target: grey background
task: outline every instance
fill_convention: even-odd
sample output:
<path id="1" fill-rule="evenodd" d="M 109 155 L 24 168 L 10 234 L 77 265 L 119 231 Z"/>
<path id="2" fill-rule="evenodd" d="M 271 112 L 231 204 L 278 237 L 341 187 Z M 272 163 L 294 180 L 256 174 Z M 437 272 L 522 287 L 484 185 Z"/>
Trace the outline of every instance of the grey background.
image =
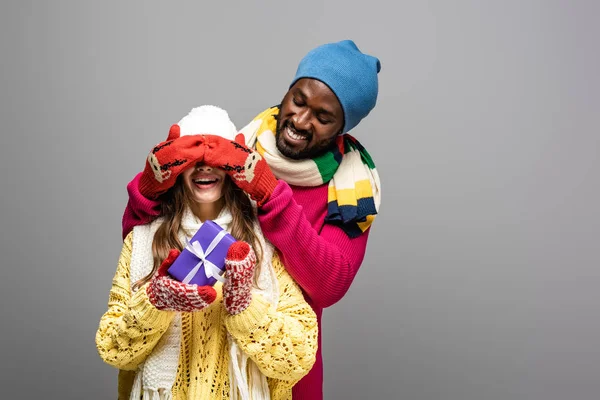
<path id="1" fill-rule="evenodd" d="M 0 116 L 2 136 L 0 159 L 2 275 L 0 279 L 2 398 L 109 399 L 116 394 L 116 372 L 97 357 L 93 338 L 107 299 L 120 248 L 121 217 L 126 201 L 125 185 L 142 167 L 149 148 L 166 137 L 168 127 L 195 106 L 212 103 L 228 110 L 239 128 L 265 108 L 280 101 L 302 55 L 321 43 L 352 37 L 362 50 L 381 58 L 379 106 L 354 132 L 372 153 L 383 180 L 383 206 L 373 230 L 364 264 L 346 298 L 324 313 L 325 394 L 327 399 L 397 399 L 420 400 L 596 399 L 600 397 L 600 303 L 599 211 L 600 125 L 598 121 L 600 6 L 596 1 L 335 1 L 323 2 L 156 2 L 4 1 L 0 7 Z"/>

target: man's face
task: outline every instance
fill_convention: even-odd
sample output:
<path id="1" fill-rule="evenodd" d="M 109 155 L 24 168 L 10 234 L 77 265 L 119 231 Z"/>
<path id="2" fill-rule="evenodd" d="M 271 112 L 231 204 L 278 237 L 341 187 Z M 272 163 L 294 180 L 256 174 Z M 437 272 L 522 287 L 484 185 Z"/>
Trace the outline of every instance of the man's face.
<path id="1" fill-rule="evenodd" d="M 297 81 L 286 94 L 282 101 L 276 131 L 276 142 L 278 150 L 286 157 L 294 159 L 304 159 L 313 158 L 327 151 L 333 144 L 337 135 L 341 132 L 344 122 L 343 110 L 336 96 L 327 85 L 315 79 L 304 78 Z"/>

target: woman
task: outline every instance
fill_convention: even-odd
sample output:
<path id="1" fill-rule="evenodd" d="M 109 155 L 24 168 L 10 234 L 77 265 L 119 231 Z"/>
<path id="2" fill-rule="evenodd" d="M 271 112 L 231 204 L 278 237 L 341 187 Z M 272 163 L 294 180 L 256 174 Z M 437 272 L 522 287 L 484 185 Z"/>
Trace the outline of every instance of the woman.
<path id="1" fill-rule="evenodd" d="M 167 141 L 156 146 L 149 155 L 140 187 L 151 185 L 154 192 L 161 192 L 162 216 L 154 222 L 136 227 L 125 239 L 109 298 L 108 311 L 102 316 L 96 336 L 97 349 L 103 360 L 119 369 L 119 399 L 291 399 L 291 387 L 313 367 L 317 346 L 317 318 L 299 288 L 285 270 L 272 246 L 264 240 L 256 219 L 256 212 L 248 196 L 232 183 L 224 170 L 204 165 L 201 160 L 211 136 L 198 134 L 216 134 L 233 140 L 236 131 L 224 110 L 210 106 L 196 108 L 177 125 L 172 127 Z M 226 260 L 225 283 L 200 287 L 179 282 L 168 276 L 167 270 L 189 239 L 206 220 L 213 220 L 239 240 L 229 248 Z M 160 165 L 162 152 L 177 152 L 178 162 Z"/>

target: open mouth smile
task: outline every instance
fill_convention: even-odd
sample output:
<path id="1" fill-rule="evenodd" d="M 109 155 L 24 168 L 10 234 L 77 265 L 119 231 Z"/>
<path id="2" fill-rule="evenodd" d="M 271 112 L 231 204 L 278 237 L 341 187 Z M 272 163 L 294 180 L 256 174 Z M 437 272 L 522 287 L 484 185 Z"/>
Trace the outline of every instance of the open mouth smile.
<path id="1" fill-rule="evenodd" d="M 204 177 L 200 177 L 192 179 L 192 181 L 197 188 L 202 189 L 209 189 L 216 186 L 218 183 L 220 179 L 218 177 L 210 176 L 202 176 Z"/>
<path id="2" fill-rule="evenodd" d="M 304 133 L 300 133 L 294 129 L 288 124 L 284 129 L 284 134 L 287 141 L 292 143 L 293 144 L 306 144 L 310 137 L 309 135 Z"/>

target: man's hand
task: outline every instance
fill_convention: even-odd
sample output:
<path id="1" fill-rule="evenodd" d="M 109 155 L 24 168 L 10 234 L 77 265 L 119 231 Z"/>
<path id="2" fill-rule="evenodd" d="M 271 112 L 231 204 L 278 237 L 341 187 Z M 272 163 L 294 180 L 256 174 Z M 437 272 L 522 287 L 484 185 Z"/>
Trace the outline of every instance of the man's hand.
<path id="1" fill-rule="evenodd" d="M 174 185 L 178 175 L 185 170 L 203 159 L 205 150 L 204 141 L 204 135 L 189 135 L 180 137 L 180 129 L 178 125 L 173 125 L 170 130 L 168 139 L 154 147 L 147 157 L 145 168 L 140 179 L 139 188 L 140 193 L 145 197 L 149 199 L 155 199 Z"/>
<path id="2" fill-rule="evenodd" d="M 277 180 L 264 159 L 255 151 L 246 146 L 243 134 L 238 134 L 235 141 L 232 141 L 216 135 L 205 135 L 206 151 L 204 155 L 204 162 L 208 165 L 219 168 L 224 169 L 238 187 L 250 195 L 251 198 L 256 201 L 259 207 L 266 202 L 277 185 Z"/>

